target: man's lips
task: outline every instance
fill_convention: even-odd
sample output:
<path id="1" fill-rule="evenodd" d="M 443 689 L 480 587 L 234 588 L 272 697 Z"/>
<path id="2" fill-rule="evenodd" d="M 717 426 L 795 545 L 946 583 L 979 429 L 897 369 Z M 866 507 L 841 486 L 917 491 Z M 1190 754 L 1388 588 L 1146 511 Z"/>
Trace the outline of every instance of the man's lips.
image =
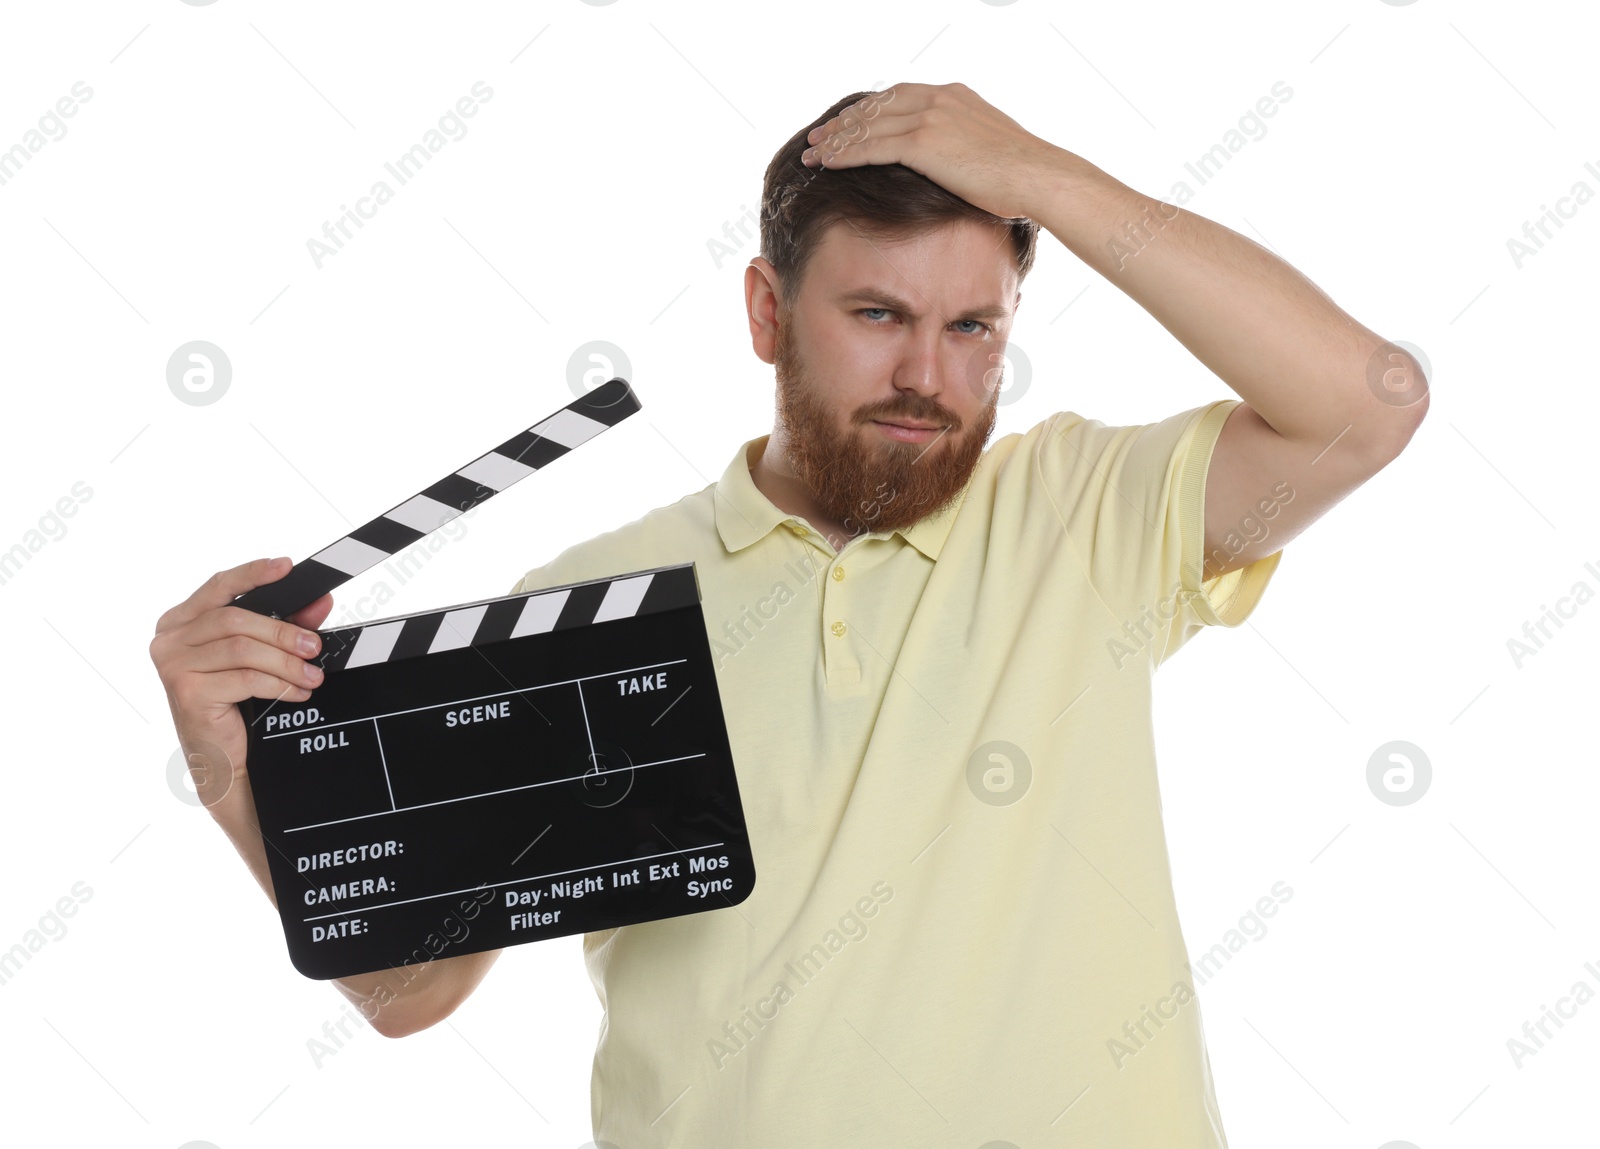
<path id="1" fill-rule="evenodd" d="M 908 443 L 931 443 L 944 434 L 944 430 L 936 425 L 904 424 L 883 420 L 872 420 L 881 429 L 881 433 L 892 440 Z"/>

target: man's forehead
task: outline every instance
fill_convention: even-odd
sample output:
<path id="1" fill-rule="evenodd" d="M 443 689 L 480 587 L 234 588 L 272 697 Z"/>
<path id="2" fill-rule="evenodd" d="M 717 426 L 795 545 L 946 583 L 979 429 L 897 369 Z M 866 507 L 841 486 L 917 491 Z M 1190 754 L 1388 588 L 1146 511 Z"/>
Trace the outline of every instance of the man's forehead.
<path id="1" fill-rule="evenodd" d="M 965 309 L 996 304 L 1008 310 L 1016 296 L 1017 282 L 1015 259 L 1008 230 L 963 220 L 892 239 L 868 236 L 848 221 L 835 222 L 823 235 L 806 276 L 806 284 L 827 300 L 856 301 L 870 297 L 910 304 L 911 310 L 920 312 L 932 303 Z"/>

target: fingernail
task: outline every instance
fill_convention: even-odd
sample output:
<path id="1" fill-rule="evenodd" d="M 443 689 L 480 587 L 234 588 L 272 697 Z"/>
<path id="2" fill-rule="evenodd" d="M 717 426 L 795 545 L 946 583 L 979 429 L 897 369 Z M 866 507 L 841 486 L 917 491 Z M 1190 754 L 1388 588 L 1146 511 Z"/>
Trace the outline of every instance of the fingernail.
<path id="1" fill-rule="evenodd" d="M 309 655 L 315 653 L 317 646 L 317 641 L 316 637 L 308 633 L 302 632 L 297 639 L 297 647 L 301 652 Z"/>
<path id="2" fill-rule="evenodd" d="M 314 664 L 306 664 L 305 675 L 308 681 L 315 682 L 320 682 L 324 675 L 322 669 Z"/>

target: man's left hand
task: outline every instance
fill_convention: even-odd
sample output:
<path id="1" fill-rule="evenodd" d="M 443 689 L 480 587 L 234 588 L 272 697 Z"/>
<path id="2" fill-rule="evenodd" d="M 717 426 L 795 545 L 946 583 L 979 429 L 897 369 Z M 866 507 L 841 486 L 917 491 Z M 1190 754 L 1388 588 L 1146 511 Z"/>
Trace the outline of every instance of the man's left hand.
<path id="1" fill-rule="evenodd" d="M 975 206 L 1003 218 L 1034 217 L 1029 209 L 1068 153 L 1027 131 L 960 82 L 938 86 L 902 82 L 848 106 L 807 135 L 812 147 L 802 154 L 803 164 L 838 169 L 877 163 L 898 163 L 919 173 Z"/>

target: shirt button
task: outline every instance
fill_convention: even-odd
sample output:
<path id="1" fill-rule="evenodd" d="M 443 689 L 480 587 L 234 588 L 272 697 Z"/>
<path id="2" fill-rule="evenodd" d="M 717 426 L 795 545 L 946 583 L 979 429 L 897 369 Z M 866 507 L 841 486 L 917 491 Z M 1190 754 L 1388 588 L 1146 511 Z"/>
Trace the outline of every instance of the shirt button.
<path id="1" fill-rule="evenodd" d="M 798 536 L 803 536 L 807 533 L 806 528 L 797 523 L 787 523 L 789 529 Z"/>
<path id="2" fill-rule="evenodd" d="M 836 566 L 832 572 L 832 578 L 836 581 L 842 580 L 845 576 L 844 569 L 840 566 Z"/>
<path id="3" fill-rule="evenodd" d="M 846 632 L 846 625 L 841 621 L 835 621 L 832 625 L 831 630 L 834 635 L 842 637 Z"/>

